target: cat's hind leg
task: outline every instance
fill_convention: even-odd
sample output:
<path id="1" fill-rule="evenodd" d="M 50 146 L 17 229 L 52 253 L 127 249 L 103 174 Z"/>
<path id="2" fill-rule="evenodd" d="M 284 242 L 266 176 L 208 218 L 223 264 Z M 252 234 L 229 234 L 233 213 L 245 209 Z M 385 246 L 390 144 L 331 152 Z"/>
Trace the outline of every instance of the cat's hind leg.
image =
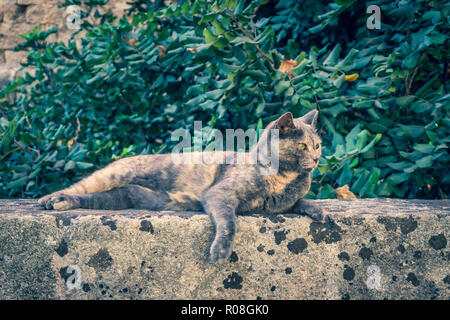
<path id="1" fill-rule="evenodd" d="M 88 209 L 93 209 L 116 210 L 135 208 L 137 209 L 160 210 L 168 203 L 169 197 L 164 193 L 155 191 L 136 185 L 127 185 L 125 186 L 106 191 L 75 195 L 67 194 L 58 194 L 50 198 L 46 205 L 45 209 L 66 210 L 79 208 Z"/>
<path id="2" fill-rule="evenodd" d="M 112 163 L 104 168 L 96 171 L 89 176 L 67 188 L 43 197 L 39 199 L 39 204 L 46 209 L 52 209 L 56 198 L 62 195 L 80 195 L 90 193 L 106 191 L 129 184 L 135 176 L 136 170 L 131 161 L 132 158 L 125 158 Z"/>

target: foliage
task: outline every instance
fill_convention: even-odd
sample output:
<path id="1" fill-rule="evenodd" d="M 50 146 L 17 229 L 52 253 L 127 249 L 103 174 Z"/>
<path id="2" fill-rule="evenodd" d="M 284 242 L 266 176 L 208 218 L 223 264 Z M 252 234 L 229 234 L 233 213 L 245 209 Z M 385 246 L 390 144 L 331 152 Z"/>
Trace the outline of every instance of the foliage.
<path id="1" fill-rule="evenodd" d="M 37 197 L 75 182 L 93 170 L 121 157 L 169 151 L 178 142 L 171 140 L 170 133 L 179 128 L 193 129 L 194 120 L 202 120 L 206 134 L 213 129 L 240 128 L 259 128 L 288 110 L 298 117 L 315 108 L 320 110 L 319 131 L 323 139 L 323 155 L 315 172 L 309 198 L 335 198 L 334 188 L 346 185 L 359 197 L 447 198 L 450 181 L 448 143 L 450 139 L 447 76 L 449 6 L 436 1 L 373 1 L 365 4 L 377 4 L 383 13 L 381 30 L 366 29 L 366 5 L 359 1 L 282 1 L 206 0 L 183 1 L 167 6 L 161 1 L 131 1 L 127 16 L 120 18 L 100 14 L 95 7 L 107 1 L 91 1 L 82 16 L 82 29 L 67 43 L 50 43 L 45 39 L 57 29 L 42 31 L 38 28 L 23 36 L 26 41 L 16 49 L 28 51 L 27 66 L 37 70 L 10 83 L 0 91 L 0 197 Z M 96 23 L 89 23 L 87 18 L 93 11 Z M 67 1 L 66 6 L 80 1 Z"/>

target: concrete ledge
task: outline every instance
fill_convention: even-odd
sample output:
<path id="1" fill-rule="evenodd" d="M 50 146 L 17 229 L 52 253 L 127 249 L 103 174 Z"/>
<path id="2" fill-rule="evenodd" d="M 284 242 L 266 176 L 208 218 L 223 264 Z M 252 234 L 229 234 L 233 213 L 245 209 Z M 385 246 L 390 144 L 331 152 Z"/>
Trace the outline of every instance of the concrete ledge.
<path id="1" fill-rule="evenodd" d="M 450 226 L 450 200 L 437 201 L 378 199 L 359 200 L 317 200 L 318 204 L 325 208 L 330 218 L 327 222 L 315 222 L 306 217 L 293 215 L 264 216 L 258 215 L 238 217 L 238 231 L 235 248 L 229 263 L 218 266 L 212 265 L 205 260 L 213 235 L 211 223 L 205 214 L 188 213 L 154 212 L 136 210 L 106 211 L 73 210 L 65 212 L 43 211 L 38 208 L 35 200 L 0 200 L 0 299 L 386 299 L 450 299 L 450 278 L 448 241 Z"/>

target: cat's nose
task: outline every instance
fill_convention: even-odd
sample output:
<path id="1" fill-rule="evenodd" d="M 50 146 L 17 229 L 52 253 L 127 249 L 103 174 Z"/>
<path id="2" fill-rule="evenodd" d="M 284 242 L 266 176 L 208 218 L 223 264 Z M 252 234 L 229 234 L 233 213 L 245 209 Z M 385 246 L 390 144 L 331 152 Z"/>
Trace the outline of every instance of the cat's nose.
<path id="1" fill-rule="evenodd" d="M 314 162 L 317 164 L 319 160 L 319 158 L 313 158 Z"/>

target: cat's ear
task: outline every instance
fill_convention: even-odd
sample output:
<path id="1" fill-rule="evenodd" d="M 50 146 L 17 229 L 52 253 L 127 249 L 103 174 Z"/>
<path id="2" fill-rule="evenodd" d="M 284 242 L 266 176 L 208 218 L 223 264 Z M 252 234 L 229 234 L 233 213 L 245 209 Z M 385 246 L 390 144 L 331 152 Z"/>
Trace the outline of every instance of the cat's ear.
<path id="1" fill-rule="evenodd" d="M 314 109 L 306 114 L 302 117 L 300 119 L 305 123 L 314 127 L 315 127 L 317 120 L 318 115 L 319 113 L 318 111 Z"/>
<path id="2" fill-rule="evenodd" d="M 293 116 L 291 112 L 286 112 L 288 113 L 283 114 L 280 118 L 276 120 L 275 125 L 275 129 L 279 129 L 281 133 L 283 133 L 288 131 L 291 129 L 295 129 L 294 121 Z"/>

